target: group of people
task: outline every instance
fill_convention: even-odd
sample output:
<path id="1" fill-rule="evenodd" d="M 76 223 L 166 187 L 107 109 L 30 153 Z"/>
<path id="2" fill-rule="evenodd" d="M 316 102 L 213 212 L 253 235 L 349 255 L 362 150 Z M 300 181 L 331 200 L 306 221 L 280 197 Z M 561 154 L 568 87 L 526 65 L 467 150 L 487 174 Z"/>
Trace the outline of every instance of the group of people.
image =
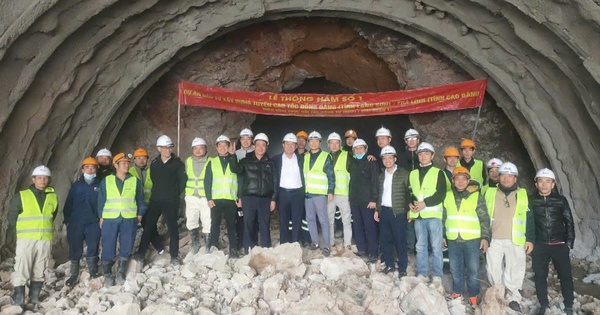
<path id="1" fill-rule="evenodd" d="M 321 149 L 323 138 L 318 131 L 286 134 L 282 140 L 283 153 L 270 157 L 267 153 L 270 138 L 264 133 L 254 134 L 247 128 L 239 133 L 241 148 L 236 151 L 236 142 L 223 134 L 215 140 L 217 156 L 207 158 L 207 141 L 196 137 L 191 144 L 191 156 L 183 162 L 172 153 L 173 143 L 169 136 L 161 135 L 156 144 L 159 154 L 150 164 L 148 152 L 141 147 L 134 152 L 132 166 L 130 156 L 120 153 L 114 156 L 105 148 L 94 157 L 86 157 L 81 164 L 82 175 L 71 187 L 63 210 L 71 263 L 71 275 L 65 285 L 77 284 L 84 241 L 87 246 L 86 259 L 92 277 L 98 277 L 98 247 L 102 244 L 101 262 L 106 286 L 114 285 L 113 265 L 118 261 L 116 284 L 124 282 L 128 262 L 132 254 L 137 226 L 140 221 L 144 229 L 139 247 L 133 258 L 143 260 L 151 243 L 160 254 L 165 250 L 156 228 L 159 217 L 163 215 L 169 231 L 171 263 L 180 265 L 177 222 L 180 196 L 184 194 L 186 224 L 191 236 L 191 253 L 198 253 L 203 236 L 207 252 L 219 247 L 221 221 L 225 218 L 230 257 L 236 258 L 256 246 L 271 247 L 271 213 L 278 210 L 281 243 L 300 242 L 328 257 L 335 242 L 335 216 L 339 213 L 343 229 L 342 250 L 352 251 L 352 239 L 356 245 L 356 254 L 372 263 L 382 259 L 384 273 L 397 271 L 400 277 L 406 276 L 409 252 L 415 249 L 417 278 L 440 286 L 443 272 L 442 249 L 447 246 L 453 285 L 451 298 L 462 298 L 466 282 L 467 302 L 476 306 L 480 288 L 480 253 L 484 253 L 489 283 L 505 285 L 510 308 L 520 312 L 521 289 L 525 274 L 526 255 L 531 253 L 541 315 L 548 308 L 547 285 L 548 266 L 551 259 L 560 279 L 566 313 L 572 313 L 573 289 L 569 253 L 575 240 L 573 220 L 566 198 L 554 191 L 556 176 L 549 168 L 538 171 L 534 179 L 537 191 L 529 195 L 516 183 L 519 173 L 515 164 L 494 158 L 485 163 L 475 157 L 476 144 L 468 139 L 462 141 L 459 148 L 449 147 L 444 150 L 444 168 L 432 165 L 436 150 L 430 143 L 422 142 L 419 132 L 411 128 L 405 133 L 403 151 L 394 149 L 390 130 L 383 127 L 376 131 L 377 148 L 371 154 L 368 144 L 350 129 L 342 136 L 334 132 L 327 137 L 328 153 Z M 52 238 L 53 223 L 58 206 L 55 191 L 49 186 L 50 169 L 40 165 L 32 173 L 33 185 L 17 194 L 12 203 L 9 218 L 10 225 L 16 227 L 17 241 L 15 272 L 12 277 L 15 304 L 25 303 L 25 283 L 30 280 L 30 302 L 38 303 Z"/>

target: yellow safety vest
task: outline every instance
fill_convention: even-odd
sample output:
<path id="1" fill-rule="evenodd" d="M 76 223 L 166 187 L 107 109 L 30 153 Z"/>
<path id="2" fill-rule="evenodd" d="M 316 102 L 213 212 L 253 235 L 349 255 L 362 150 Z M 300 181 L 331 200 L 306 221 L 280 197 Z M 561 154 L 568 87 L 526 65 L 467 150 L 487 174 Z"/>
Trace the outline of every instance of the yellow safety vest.
<path id="1" fill-rule="evenodd" d="M 207 158 L 206 162 L 203 167 L 199 176 L 194 175 L 193 160 L 192 156 L 187 158 L 186 163 L 186 172 L 188 178 L 185 191 L 185 196 L 192 196 L 197 188 L 198 193 L 200 197 L 206 197 L 204 186 L 204 180 L 206 167 L 211 158 Z"/>
<path id="2" fill-rule="evenodd" d="M 305 180 L 306 190 L 305 188 L 306 193 L 318 195 L 328 195 L 328 179 L 326 174 L 323 170 L 327 157 L 327 153 L 321 151 L 314 164 L 312 168 L 310 168 L 310 156 L 308 153 L 304 158 L 304 162 L 303 169 Z"/>
<path id="3" fill-rule="evenodd" d="M 106 200 L 102 214 L 102 219 L 115 219 L 120 216 L 125 219 L 137 218 L 137 212 L 136 191 L 137 177 L 131 176 L 124 181 L 122 192 L 119 192 L 116 182 L 116 175 L 110 175 L 105 178 L 106 186 Z"/>
<path id="4" fill-rule="evenodd" d="M 528 206 L 528 199 L 526 189 L 519 188 L 517 191 L 517 203 L 514 215 L 512 221 L 512 240 L 515 245 L 523 246 L 526 242 L 526 225 Z M 495 204 L 495 200 L 498 190 L 496 187 L 492 187 L 487 190 L 485 197 L 490 219 L 493 221 L 494 208 Z"/>
<path id="5" fill-rule="evenodd" d="M 456 240 L 460 236 L 464 240 L 469 240 L 476 239 L 481 237 L 481 228 L 478 216 L 476 211 L 478 199 L 480 194 L 477 192 L 471 193 L 469 197 L 461 200 L 460 207 L 456 206 L 455 196 L 453 191 L 448 191 L 443 204 L 446 212 L 446 220 L 445 224 L 446 228 L 446 238 L 449 240 Z"/>
<path id="6" fill-rule="evenodd" d="M 446 188 L 447 192 L 450 192 L 452 189 L 452 183 L 450 179 L 444 170 L 444 177 L 446 181 Z"/>
<path id="7" fill-rule="evenodd" d="M 150 175 L 150 168 L 151 167 L 147 166 L 146 176 L 145 181 L 141 184 L 143 184 L 144 199 L 145 199 L 146 204 L 148 204 L 150 199 L 152 186 L 153 186 Z M 130 173 L 135 177 L 141 180 L 141 176 L 137 171 L 137 169 L 134 166 L 130 167 L 129 172 Z"/>
<path id="8" fill-rule="evenodd" d="M 215 157 L 211 159 L 211 167 L 213 179 L 212 180 L 212 199 L 233 200 L 237 200 L 238 185 L 237 178 L 237 174 L 231 172 L 229 164 L 227 167 L 224 174 L 221 162 L 219 157 Z"/>
<path id="9" fill-rule="evenodd" d="M 349 194 L 349 190 L 350 174 L 347 170 L 346 166 L 347 162 L 348 154 L 346 151 L 342 150 L 334 166 L 335 181 L 335 185 L 334 194 L 337 195 L 343 195 L 347 196 Z"/>
<path id="10" fill-rule="evenodd" d="M 486 184 L 482 186 L 481 190 L 481 194 L 485 196 L 485 195 L 487 191 L 490 187 L 489 184 Z"/>
<path id="11" fill-rule="evenodd" d="M 21 199 L 23 212 L 17 217 L 16 230 L 17 238 L 20 239 L 47 240 L 51 241 L 53 237 L 53 216 L 57 209 L 58 204 L 57 197 L 52 187 L 45 188 L 46 196 L 43 208 L 41 210 L 33 192 L 29 189 L 20 191 L 20 197 Z"/>
<path id="12" fill-rule="evenodd" d="M 418 201 L 422 201 L 426 198 L 436 194 L 438 175 L 441 170 L 432 166 L 425 176 L 421 184 L 419 180 L 419 168 L 410 172 L 409 179 L 412 192 Z M 427 206 L 421 211 L 416 213 L 412 211 L 409 211 L 409 217 L 413 219 L 420 217 L 425 219 L 428 218 L 437 218 L 442 219 L 443 211 L 442 203 L 431 206 Z"/>
<path id="13" fill-rule="evenodd" d="M 470 179 L 473 180 L 477 181 L 480 185 L 484 185 L 484 180 L 482 176 L 482 174 L 484 167 L 483 163 L 481 160 L 474 158 L 474 163 L 471 167 L 469 171 L 470 175 Z M 461 160 L 459 160 L 456 166 L 457 167 L 461 166 L 460 161 Z"/>

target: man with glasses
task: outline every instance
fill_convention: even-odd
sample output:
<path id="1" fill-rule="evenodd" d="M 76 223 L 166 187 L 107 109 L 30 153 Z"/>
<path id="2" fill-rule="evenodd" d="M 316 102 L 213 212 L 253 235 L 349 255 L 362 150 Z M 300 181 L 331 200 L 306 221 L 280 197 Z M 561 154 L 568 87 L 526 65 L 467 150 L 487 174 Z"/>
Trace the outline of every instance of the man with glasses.
<path id="1" fill-rule="evenodd" d="M 405 169 L 410 173 L 410 172 L 419 168 L 419 158 L 417 153 L 417 149 L 421 141 L 419 132 L 414 129 L 410 129 L 405 132 L 404 140 L 406 145 L 406 151 L 398 153 L 398 162 L 399 166 Z M 409 253 L 415 254 L 415 250 L 416 238 L 414 226 L 414 221 L 407 222 L 407 248 Z"/>

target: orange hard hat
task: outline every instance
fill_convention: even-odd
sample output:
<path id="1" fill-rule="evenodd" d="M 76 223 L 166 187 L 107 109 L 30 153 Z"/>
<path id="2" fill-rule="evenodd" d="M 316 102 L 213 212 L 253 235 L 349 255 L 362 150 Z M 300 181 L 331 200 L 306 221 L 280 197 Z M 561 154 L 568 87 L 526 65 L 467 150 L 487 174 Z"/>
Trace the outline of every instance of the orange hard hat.
<path id="1" fill-rule="evenodd" d="M 469 170 L 466 167 L 460 166 L 458 167 L 457 167 L 453 170 L 452 175 L 454 177 L 460 174 L 464 174 L 465 175 L 469 178 L 470 178 L 470 174 Z"/>
<path id="2" fill-rule="evenodd" d="M 357 137 L 358 139 L 358 136 L 356 132 L 354 130 L 350 129 L 351 130 L 347 130 L 344 135 L 345 138 L 351 137 L 356 139 Z"/>
<path id="3" fill-rule="evenodd" d="M 131 161 L 129 157 L 123 153 L 118 153 L 120 154 L 115 155 L 113 159 L 113 164 L 117 164 L 119 161 L 124 160 L 128 161 L 129 162 Z"/>
<path id="4" fill-rule="evenodd" d="M 475 142 L 470 139 L 465 139 L 460 143 L 460 147 L 463 148 L 469 147 L 476 148 Z"/>
<path id="5" fill-rule="evenodd" d="M 143 156 L 145 157 L 149 157 L 148 153 L 145 149 L 140 147 L 134 151 L 134 153 L 133 157 L 139 157 Z"/>
<path id="6" fill-rule="evenodd" d="M 85 165 L 91 165 L 100 166 L 95 158 L 90 156 L 84 159 L 81 164 L 82 168 Z"/>
<path id="7" fill-rule="evenodd" d="M 307 139 L 308 137 L 308 136 L 307 132 L 306 132 L 302 130 L 303 131 L 299 131 L 296 135 L 297 139 L 298 138 L 302 137 Z"/>
<path id="8" fill-rule="evenodd" d="M 446 149 L 444 152 L 443 158 L 444 157 L 460 157 L 460 156 L 459 152 L 457 148 L 451 146 L 451 147 L 446 148 Z"/>

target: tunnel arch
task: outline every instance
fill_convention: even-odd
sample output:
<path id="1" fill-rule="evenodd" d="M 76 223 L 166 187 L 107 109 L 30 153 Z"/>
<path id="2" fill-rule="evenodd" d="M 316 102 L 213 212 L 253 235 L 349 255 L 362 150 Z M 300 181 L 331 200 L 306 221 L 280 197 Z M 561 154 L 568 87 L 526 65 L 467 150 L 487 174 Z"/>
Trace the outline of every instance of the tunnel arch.
<path id="1" fill-rule="evenodd" d="M 54 169 L 53 184 L 65 191 L 77 168 L 82 152 L 92 152 L 94 148 L 111 144 L 134 106 L 156 81 L 183 58 L 224 34 L 262 20 L 309 16 L 338 17 L 375 24 L 409 36 L 445 55 L 473 77 L 489 79 L 488 91 L 512 122 L 523 141 L 536 167 L 550 166 L 555 170 L 563 193 L 568 197 L 576 218 L 578 240 L 575 253 L 583 258 L 599 247 L 600 219 L 597 210 L 600 199 L 599 169 L 593 167 L 600 154 L 598 103 L 600 99 L 599 37 L 595 36 L 600 18 L 587 1 L 573 1 L 569 4 L 520 1 L 398 1 L 388 0 L 369 3 L 362 1 L 318 1 L 266 0 L 246 4 L 227 1 L 209 1 L 193 4 L 182 1 L 55 1 L 33 1 L 8 8 L 5 20 L 0 22 L 0 97 L 4 105 L 0 110 L 0 142 L 5 149 L 0 154 L 0 172 L 5 180 L 0 183 L 0 197 L 5 214 L 11 194 L 28 183 L 29 171 L 37 163 L 46 163 Z M 5 233 L 1 233 L 0 245 L 6 244 Z M 8 227 L 2 222 L 3 232 Z"/>

